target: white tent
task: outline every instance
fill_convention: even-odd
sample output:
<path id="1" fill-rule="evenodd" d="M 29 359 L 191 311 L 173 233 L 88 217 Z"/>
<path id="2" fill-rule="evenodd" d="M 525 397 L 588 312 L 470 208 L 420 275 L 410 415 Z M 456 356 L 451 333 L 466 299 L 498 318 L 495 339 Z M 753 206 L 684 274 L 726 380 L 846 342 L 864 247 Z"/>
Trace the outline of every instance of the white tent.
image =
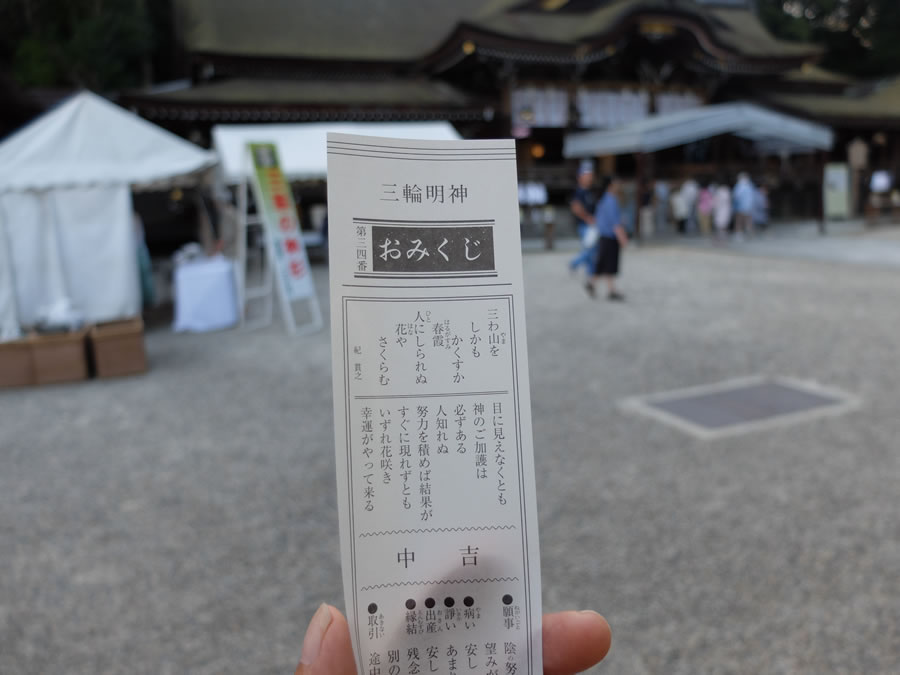
<path id="1" fill-rule="evenodd" d="M 407 139 L 432 140 L 460 140 L 460 136 L 449 122 L 377 122 L 373 123 L 306 123 L 250 125 L 215 125 L 212 131 L 213 145 L 219 156 L 224 182 L 229 185 L 239 184 L 247 172 L 245 150 L 247 142 L 274 143 L 278 149 L 281 166 L 288 180 L 325 179 L 327 167 L 326 138 L 329 132 Z"/>
<path id="2" fill-rule="evenodd" d="M 608 155 L 652 152 L 723 134 L 732 134 L 755 141 L 768 152 L 790 151 L 829 150 L 833 143 L 833 133 L 828 127 L 767 109 L 751 103 L 729 103 L 701 107 L 643 119 L 614 129 L 572 133 L 566 136 L 564 143 L 564 157 L 575 158 Z"/>
<path id="3" fill-rule="evenodd" d="M 140 310 L 135 233 L 132 223 L 131 188 L 155 185 L 204 170 L 216 163 L 216 156 L 87 91 L 77 94 L 0 143 L 0 247 L 7 247 L 0 260 L 9 259 L 20 323 L 27 325 L 36 322 L 42 309 L 66 299 L 91 322 L 110 320 L 137 314 Z M 0 296 L 0 311 L 11 305 Z"/>

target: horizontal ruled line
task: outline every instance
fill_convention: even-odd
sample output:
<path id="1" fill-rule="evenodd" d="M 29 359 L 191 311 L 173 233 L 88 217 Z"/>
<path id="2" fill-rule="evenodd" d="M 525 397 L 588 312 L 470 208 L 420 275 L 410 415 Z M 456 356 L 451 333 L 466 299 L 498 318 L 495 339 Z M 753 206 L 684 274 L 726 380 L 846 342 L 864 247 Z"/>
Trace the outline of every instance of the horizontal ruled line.
<path id="1" fill-rule="evenodd" d="M 408 149 L 417 150 L 431 150 L 445 152 L 501 151 L 506 152 L 515 152 L 515 145 L 508 145 L 504 147 L 479 147 L 475 146 L 446 148 L 444 147 L 399 146 L 391 145 L 353 142 L 334 139 L 327 141 L 328 145 L 349 145 L 378 148 Z"/>
<path id="2" fill-rule="evenodd" d="M 481 583 L 518 581 L 519 577 L 501 577 L 498 578 L 460 579 L 426 580 L 422 581 L 415 581 L 397 582 L 367 586 L 363 587 L 359 590 L 364 591 L 385 588 L 408 586 L 426 585 L 449 584 Z"/>
<path id="3" fill-rule="evenodd" d="M 352 397 L 356 400 L 385 399 L 422 398 L 447 397 L 474 396 L 503 395 L 510 394 L 507 389 L 502 391 L 488 391 L 470 392 L 448 393 L 437 393 L 429 394 L 425 393 L 417 394 L 374 395 L 359 395 Z"/>
<path id="4" fill-rule="evenodd" d="M 513 530 L 517 529 L 515 525 L 490 525 L 486 526 L 476 526 L 454 527 L 404 529 L 381 531 L 367 532 L 357 535 L 361 538 L 376 536 L 400 534 L 447 532 L 478 531 L 499 530 Z"/>
<path id="5" fill-rule="evenodd" d="M 439 157 L 451 159 L 460 158 L 492 159 L 498 156 L 504 159 L 515 157 L 515 153 L 507 150 L 489 151 L 481 151 L 470 149 L 466 149 L 450 151 L 441 151 L 434 149 L 426 149 L 409 151 L 388 149 L 374 149 L 354 147 L 328 147 L 329 154 L 339 154 L 353 151 L 369 156 L 407 155 L 414 158 L 433 157 Z"/>
<path id="6" fill-rule="evenodd" d="M 470 219 L 448 220 L 416 219 L 387 219 L 365 218 L 354 218 L 351 220 L 355 223 L 401 224 L 427 225 L 432 224 L 492 224 L 496 222 L 494 219 Z"/>
<path id="7" fill-rule="evenodd" d="M 330 143 L 327 149 L 329 153 L 342 152 L 356 152 L 374 156 L 385 155 L 406 155 L 415 157 L 430 156 L 454 158 L 463 156 L 472 157 L 488 157 L 497 156 L 514 157 L 516 153 L 514 149 L 497 148 L 493 149 L 465 148 L 450 149 L 430 148 L 402 148 L 398 146 L 391 147 L 365 146 L 337 146 Z"/>
<path id="8" fill-rule="evenodd" d="M 391 279 L 407 279 L 411 280 L 426 279 L 450 279 L 473 278 L 493 278 L 498 276 L 498 273 L 477 274 L 454 274 L 432 275 L 427 275 L 419 273 L 411 274 L 392 275 L 386 274 L 354 274 L 354 278 Z"/>
<path id="9" fill-rule="evenodd" d="M 417 277 L 440 275 L 450 277 L 469 276 L 475 274 L 496 274 L 496 270 L 492 269 L 485 269 L 481 270 L 457 270 L 440 272 L 435 270 L 425 271 L 413 271 L 409 272 L 401 271 L 386 271 L 356 272 L 353 276 L 364 276 L 375 277 L 389 275 L 401 275 L 412 278 Z"/>
<path id="10" fill-rule="evenodd" d="M 397 285 L 361 284 L 341 284 L 345 287 L 372 288 L 409 289 L 429 289 L 452 288 L 475 288 L 484 287 L 507 286 L 511 286 L 512 282 L 503 282 L 499 283 L 450 285 L 445 284 L 416 286 L 412 285 L 405 285 L 401 286 Z M 431 298 L 422 298 L 425 299 L 433 299 Z M 434 298 L 439 300 L 442 298 Z"/>
<path id="11" fill-rule="evenodd" d="M 437 162 L 452 161 L 516 161 L 515 155 L 508 157 L 484 157 L 480 156 L 472 157 L 445 157 L 433 158 L 420 156 L 406 157 L 400 157 L 384 155 L 353 153 L 328 151 L 328 155 L 340 155 L 392 160 L 409 161 L 433 161 Z"/>

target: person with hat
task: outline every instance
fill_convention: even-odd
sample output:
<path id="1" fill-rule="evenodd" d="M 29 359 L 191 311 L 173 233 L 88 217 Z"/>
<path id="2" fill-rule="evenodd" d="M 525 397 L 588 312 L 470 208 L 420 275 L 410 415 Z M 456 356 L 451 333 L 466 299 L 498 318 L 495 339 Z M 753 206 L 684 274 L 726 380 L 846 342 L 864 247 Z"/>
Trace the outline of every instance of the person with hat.
<path id="1" fill-rule="evenodd" d="M 591 271 L 595 249 L 594 245 L 585 245 L 587 230 L 595 225 L 594 211 L 597 203 L 597 197 L 593 189 L 594 176 L 593 163 L 586 159 L 579 166 L 577 177 L 577 187 L 570 203 L 570 208 L 576 219 L 576 229 L 582 244 L 582 250 L 569 262 L 570 272 L 575 273 L 579 267 L 584 267 L 585 271 L 589 276 Z"/>

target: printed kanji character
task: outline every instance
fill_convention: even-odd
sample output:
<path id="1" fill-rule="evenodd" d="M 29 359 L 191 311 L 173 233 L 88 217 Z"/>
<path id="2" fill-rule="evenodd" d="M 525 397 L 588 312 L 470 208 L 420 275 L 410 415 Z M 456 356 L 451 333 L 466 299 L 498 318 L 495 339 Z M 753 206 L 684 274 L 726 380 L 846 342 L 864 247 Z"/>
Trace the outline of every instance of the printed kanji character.
<path id="1" fill-rule="evenodd" d="M 460 184 L 461 185 L 451 185 L 450 198 L 452 203 L 458 202 L 462 203 L 467 196 L 467 189 L 464 185 Z"/>
<path id="2" fill-rule="evenodd" d="M 421 188 L 417 185 L 413 185 L 405 184 L 402 193 L 404 198 L 407 203 L 422 203 L 422 193 Z"/>

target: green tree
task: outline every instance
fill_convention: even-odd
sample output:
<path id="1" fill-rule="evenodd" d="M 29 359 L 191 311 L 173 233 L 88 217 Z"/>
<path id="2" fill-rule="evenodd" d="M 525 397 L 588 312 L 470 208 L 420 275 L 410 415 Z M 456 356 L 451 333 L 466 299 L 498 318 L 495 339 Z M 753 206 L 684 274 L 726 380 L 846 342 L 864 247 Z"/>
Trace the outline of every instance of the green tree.
<path id="1" fill-rule="evenodd" d="M 807 41 L 822 45 L 826 49 L 822 61 L 823 67 L 857 76 L 873 77 L 900 74 L 900 2 L 896 0 L 758 0 L 759 17 L 773 34 L 784 39 Z"/>
<path id="2" fill-rule="evenodd" d="M 0 64 L 5 64 L 22 86 L 52 86 L 59 85 L 82 86 L 100 90 L 116 89 L 150 82 L 150 65 L 160 28 L 154 26 L 153 17 L 165 16 L 159 12 L 148 12 L 145 0 L 0 0 Z"/>

